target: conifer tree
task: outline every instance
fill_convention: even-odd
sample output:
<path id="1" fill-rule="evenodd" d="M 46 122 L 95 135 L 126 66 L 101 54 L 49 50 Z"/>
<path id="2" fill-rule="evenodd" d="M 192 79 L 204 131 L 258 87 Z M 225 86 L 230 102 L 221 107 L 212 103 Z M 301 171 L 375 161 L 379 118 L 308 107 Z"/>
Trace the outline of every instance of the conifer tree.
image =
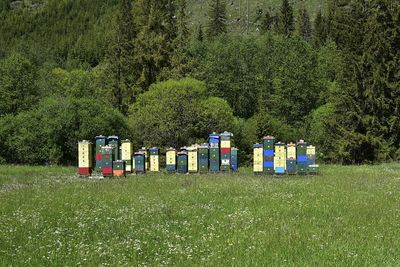
<path id="1" fill-rule="evenodd" d="M 170 66 L 171 40 L 172 36 L 171 29 L 172 22 L 165 20 L 170 18 L 170 10 L 171 6 L 166 5 L 165 1 L 153 0 L 138 0 L 138 4 L 141 11 L 141 20 L 140 31 L 138 35 L 137 46 L 137 59 L 140 76 L 137 82 L 142 91 L 146 91 L 150 85 L 157 81 L 157 78 L 163 69 Z"/>
<path id="2" fill-rule="evenodd" d="M 303 1 L 301 7 L 299 11 L 298 25 L 298 29 L 299 35 L 303 37 L 306 41 L 310 41 L 312 37 L 312 30 L 311 26 L 310 19 L 308 12 L 304 4 L 304 2 Z"/>
<path id="3" fill-rule="evenodd" d="M 171 56 L 171 71 L 169 79 L 173 78 L 174 79 L 179 79 L 184 78 L 188 71 L 187 49 L 188 45 L 189 31 L 187 27 L 188 21 L 187 23 L 186 6 L 186 0 L 177 0 L 176 27 L 176 36 L 172 43 L 172 48 L 173 48 Z"/>
<path id="4" fill-rule="evenodd" d="M 293 9 L 291 5 L 288 0 L 283 0 L 281 5 L 280 12 L 278 19 L 278 32 L 289 37 L 294 30 L 294 20 Z"/>
<path id="5" fill-rule="evenodd" d="M 319 47 L 325 43 L 326 39 L 326 26 L 325 24 L 326 22 L 322 14 L 322 13 L 321 9 L 319 9 L 316 16 L 314 23 L 314 45 L 317 47 Z"/>
<path id="6" fill-rule="evenodd" d="M 269 31 L 273 29 L 272 28 L 274 23 L 274 18 L 271 13 L 270 10 L 267 10 L 262 20 L 261 28 L 261 32 L 263 32 L 264 33 Z"/>
<path id="7" fill-rule="evenodd" d="M 204 41 L 204 36 L 203 27 L 201 23 L 198 28 L 197 37 L 196 36 L 197 41 L 202 42 Z"/>
<path id="8" fill-rule="evenodd" d="M 119 5 L 118 14 L 117 14 L 115 35 L 108 55 L 109 65 L 107 71 L 111 88 L 112 88 L 112 104 L 123 113 L 126 114 L 128 110 L 128 106 L 135 101 L 136 94 L 135 89 L 135 82 L 137 75 L 134 57 L 135 55 L 135 50 L 134 41 L 136 37 L 136 28 L 133 20 L 131 0 L 122 0 Z"/>
<path id="9" fill-rule="evenodd" d="M 226 4 L 224 0 L 212 0 L 209 13 L 209 19 L 207 31 L 207 35 L 209 39 L 212 39 L 217 36 L 223 34 L 227 32 L 227 21 L 226 8 Z"/>

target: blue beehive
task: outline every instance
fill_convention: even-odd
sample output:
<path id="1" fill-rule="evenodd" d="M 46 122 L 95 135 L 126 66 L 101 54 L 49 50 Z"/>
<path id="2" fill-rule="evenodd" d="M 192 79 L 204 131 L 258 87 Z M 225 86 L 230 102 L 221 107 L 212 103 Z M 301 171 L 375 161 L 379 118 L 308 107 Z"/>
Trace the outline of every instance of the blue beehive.
<path id="1" fill-rule="evenodd" d="M 297 144 L 297 173 L 300 175 L 306 175 L 308 166 L 307 156 L 306 151 L 307 153 L 307 143 L 303 141 L 305 140 L 300 140 Z"/>
<path id="2" fill-rule="evenodd" d="M 274 174 L 274 148 L 275 138 L 272 136 L 267 136 L 263 138 L 263 165 L 264 173 L 269 174 Z"/>

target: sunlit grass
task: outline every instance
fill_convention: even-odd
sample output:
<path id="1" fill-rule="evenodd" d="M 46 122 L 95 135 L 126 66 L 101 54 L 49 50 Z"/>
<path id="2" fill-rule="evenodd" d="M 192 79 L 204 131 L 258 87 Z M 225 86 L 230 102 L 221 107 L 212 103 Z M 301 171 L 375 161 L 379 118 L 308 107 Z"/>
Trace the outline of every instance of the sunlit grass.
<path id="1" fill-rule="evenodd" d="M 100 265 L 175 265 L 222 266 L 311 265 L 326 266 L 335 265 L 383 266 L 400 264 L 400 164 L 387 164 L 379 166 L 322 166 L 322 176 L 310 177 L 285 177 L 279 178 L 254 176 L 248 168 L 235 175 L 175 175 L 151 174 L 111 180 L 83 180 L 75 176 L 76 168 L 0 166 L 0 265 L 38 266 L 77 265 L 95 266 Z"/>

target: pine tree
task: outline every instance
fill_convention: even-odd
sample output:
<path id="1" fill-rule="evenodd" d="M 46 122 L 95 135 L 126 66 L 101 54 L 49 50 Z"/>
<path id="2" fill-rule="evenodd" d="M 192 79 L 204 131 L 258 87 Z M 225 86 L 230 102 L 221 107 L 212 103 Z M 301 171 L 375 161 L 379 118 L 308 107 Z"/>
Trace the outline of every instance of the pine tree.
<path id="1" fill-rule="evenodd" d="M 198 28 L 197 37 L 196 36 L 197 41 L 202 42 L 204 41 L 204 36 L 203 27 L 201 23 Z"/>
<path id="2" fill-rule="evenodd" d="M 325 24 L 326 22 L 323 16 L 322 17 L 322 13 L 321 9 L 319 9 L 314 22 L 314 30 L 315 34 L 314 35 L 314 45 L 317 47 L 319 47 L 325 43 L 326 39 L 326 26 Z"/>
<path id="3" fill-rule="evenodd" d="M 170 67 L 170 58 L 172 41 L 169 39 L 173 37 L 171 31 L 174 27 L 170 26 L 176 23 L 173 23 L 169 20 L 171 13 L 170 9 L 172 6 L 166 5 L 164 1 L 154 0 L 139 0 L 137 3 L 141 11 L 140 26 L 140 31 L 138 35 L 137 46 L 137 59 L 140 76 L 137 82 L 142 91 L 146 91 L 150 85 L 157 81 L 158 76 L 163 69 Z"/>
<path id="4" fill-rule="evenodd" d="M 299 11 L 298 27 L 298 31 L 299 33 L 305 40 L 310 41 L 312 37 L 312 30 L 311 26 L 310 19 L 308 12 L 304 4 L 304 2 L 303 1 L 301 7 Z"/>
<path id="5" fill-rule="evenodd" d="M 187 27 L 188 21 L 187 23 L 186 6 L 186 0 L 178 0 L 177 3 L 178 5 L 176 17 L 176 37 L 172 42 L 172 46 L 173 50 L 171 56 L 170 78 L 169 76 L 168 79 L 180 79 L 186 76 L 188 69 L 188 57 L 187 52 L 189 35 L 189 31 Z"/>
<path id="6" fill-rule="evenodd" d="M 270 10 L 267 10 L 263 18 L 261 26 L 261 32 L 263 32 L 264 33 L 269 31 L 273 29 L 272 28 L 274 23 L 274 18 L 271 14 Z"/>
<path id="7" fill-rule="evenodd" d="M 224 0 L 212 0 L 209 13 L 209 21 L 207 31 L 207 35 L 209 39 L 212 39 L 217 36 L 222 34 L 227 33 L 227 21 L 226 8 L 226 4 Z"/>
<path id="8" fill-rule="evenodd" d="M 288 0 L 283 0 L 282 3 L 278 20 L 278 32 L 289 37 L 294 30 L 294 20 L 293 9 L 291 5 Z"/>
<path id="9" fill-rule="evenodd" d="M 136 37 L 136 28 L 133 20 L 131 0 L 123 0 L 120 2 L 116 22 L 116 28 L 113 43 L 112 41 L 111 49 L 108 56 L 109 66 L 107 70 L 112 89 L 112 104 L 123 113 L 126 114 L 128 110 L 128 106 L 135 101 L 136 94 L 135 89 L 135 80 L 137 79 L 137 75 L 134 57 L 135 55 L 135 50 L 134 41 Z"/>

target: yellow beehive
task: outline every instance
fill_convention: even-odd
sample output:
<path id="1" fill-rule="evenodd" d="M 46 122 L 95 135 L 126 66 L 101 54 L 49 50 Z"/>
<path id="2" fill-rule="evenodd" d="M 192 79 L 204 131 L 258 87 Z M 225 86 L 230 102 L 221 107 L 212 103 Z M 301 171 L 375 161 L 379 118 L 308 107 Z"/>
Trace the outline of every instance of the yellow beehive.
<path id="1" fill-rule="evenodd" d="M 192 147 L 188 149 L 188 172 L 190 173 L 194 173 L 198 172 L 198 151 L 197 147 Z"/>
<path id="2" fill-rule="evenodd" d="M 315 150 L 316 152 L 315 146 L 309 145 L 311 146 L 307 146 L 306 153 L 306 155 L 315 155 Z"/>
<path id="3" fill-rule="evenodd" d="M 259 173 L 263 172 L 263 146 L 261 145 L 258 147 L 254 147 L 253 152 L 253 161 L 254 159 L 253 166 L 253 171 Z"/>
<path id="4" fill-rule="evenodd" d="M 176 163 L 176 150 L 171 150 L 173 149 L 166 151 L 166 165 L 175 165 Z"/>
<path id="5" fill-rule="evenodd" d="M 296 145 L 292 143 L 291 143 L 287 145 L 287 159 L 292 160 L 296 160 Z"/>
<path id="6" fill-rule="evenodd" d="M 278 168 L 282 168 L 286 169 L 286 149 L 285 145 L 279 142 L 275 146 L 274 166 L 275 171 Z"/>
<path id="7" fill-rule="evenodd" d="M 132 163 L 133 147 L 132 143 L 128 140 L 124 140 L 122 143 L 121 148 L 121 155 L 122 159 L 125 163 L 125 171 L 129 173 L 132 172 Z"/>
<path id="8" fill-rule="evenodd" d="M 132 143 L 126 140 L 125 142 L 124 140 L 121 146 L 122 148 L 122 160 L 127 161 L 125 160 L 130 160 L 132 159 L 133 151 L 133 147 Z"/>
<path id="9" fill-rule="evenodd" d="M 82 141 L 78 143 L 78 167 L 81 168 L 92 168 L 92 143 L 88 141 Z"/>
<path id="10" fill-rule="evenodd" d="M 222 140 L 220 143 L 220 147 L 223 148 L 231 148 L 231 141 L 226 140 Z"/>
<path id="11" fill-rule="evenodd" d="M 159 162 L 159 155 L 150 155 L 150 171 L 153 172 L 158 172 L 160 171 Z M 147 165 L 147 162 L 146 163 Z"/>
<path id="12" fill-rule="evenodd" d="M 282 168 L 286 169 L 286 159 L 284 158 L 278 157 L 274 157 L 274 169 L 276 170 L 278 168 Z"/>

